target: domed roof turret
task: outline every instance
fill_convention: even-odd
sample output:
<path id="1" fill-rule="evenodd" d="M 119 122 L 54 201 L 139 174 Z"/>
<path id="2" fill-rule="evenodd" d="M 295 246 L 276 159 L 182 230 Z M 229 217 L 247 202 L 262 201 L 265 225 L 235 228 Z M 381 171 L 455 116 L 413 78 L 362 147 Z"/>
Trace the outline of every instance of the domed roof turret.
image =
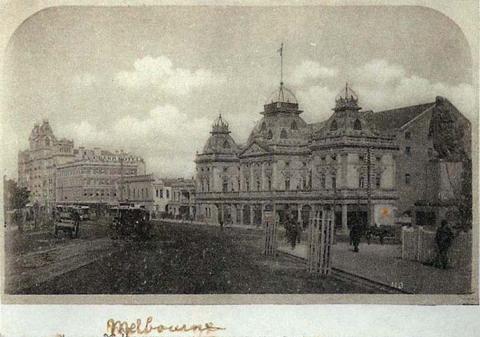
<path id="1" fill-rule="evenodd" d="M 333 110 L 335 111 L 354 110 L 358 110 L 362 109 L 358 106 L 358 97 L 356 93 L 348 86 L 348 83 L 346 83 L 345 87 L 335 98 L 336 105 L 334 109 Z"/>
<path id="2" fill-rule="evenodd" d="M 220 133 L 224 133 L 228 134 L 230 133 L 229 129 L 229 125 L 222 117 L 220 113 L 219 115 L 212 125 L 212 129 L 211 134 Z"/>
<path id="3" fill-rule="evenodd" d="M 265 103 L 267 104 L 280 102 L 285 103 L 289 103 L 298 104 L 298 102 L 295 96 L 291 90 L 284 86 L 283 81 L 280 85 L 279 89 L 275 91 L 271 94 L 269 100 Z"/>
<path id="4" fill-rule="evenodd" d="M 212 126 L 211 135 L 208 139 L 203 149 L 202 154 L 233 154 L 239 151 L 238 146 L 230 135 L 229 126 L 228 122 L 224 120 L 220 114 L 215 120 Z"/>

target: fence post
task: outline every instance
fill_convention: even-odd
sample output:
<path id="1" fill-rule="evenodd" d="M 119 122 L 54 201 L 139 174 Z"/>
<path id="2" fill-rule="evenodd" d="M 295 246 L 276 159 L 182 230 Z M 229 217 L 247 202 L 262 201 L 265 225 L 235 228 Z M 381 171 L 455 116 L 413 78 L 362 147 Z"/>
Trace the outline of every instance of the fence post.
<path id="1" fill-rule="evenodd" d="M 323 208 L 320 210 L 314 212 L 314 216 L 310 219 L 310 223 L 308 233 L 308 247 L 307 268 L 310 273 L 324 275 L 328 275 L 331 270 L 331 247 L 333 243 L 334 229 L 334 222 L 332 218 L 332 210 Z"/>
<path id="2" fill-rule="evenodd" d="M 270 210 L 264 210 L 264 228 L 265 228 L 264 232 L 265 236 L 264 245 L 264 255 L 271 256 L 275 256 L 277 247 L 276 232 L 277 223 L 275 213 Z"/>

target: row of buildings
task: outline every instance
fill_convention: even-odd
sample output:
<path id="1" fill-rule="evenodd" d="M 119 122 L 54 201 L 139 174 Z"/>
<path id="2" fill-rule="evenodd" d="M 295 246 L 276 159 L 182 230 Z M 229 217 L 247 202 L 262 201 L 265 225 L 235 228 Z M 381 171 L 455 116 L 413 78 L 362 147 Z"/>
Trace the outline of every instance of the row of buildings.
<path id="1" fill-rule="evenodd" d="M 183 192 L 187 185 L 190 193 L 193 188 L 193 182 L 183 179 L 160 179 L 146 173 L 145 161 L 141 157 L 122 151 L 110 151 L 98 148 L 89 149 L 84 147 L 75 148 L 73 140 L 59 139 L 55 136 L 49 123 L 46 119 L 40 124 L 35 124 L 29 137 L 29 148 L 18 153 L 18 185 L 27 188 L 30 192 L 31 202 L 49 208 L 55 205 L 69 204 L 86 205 L 112 205 L 122 202 L 131 202 L 143 207 L 147 207 L 153 211 L 170 213 L 176 215 L 188 205 Z"/>
<path id="2" fill-rule="evenodd" d="M 31 131 L 29 149 L 19 153 L 18 168 L 18 185 L 27 187 L 31 192 L 32 200 L 46 205 L 59 204 L 115 204 L 123 200 L 147 208 L 153 212 L 210 222 L 261 226 L 266 212 L 274 210 L 280 218 L 293 215 L 306 226 L 312 213 L 317 207 L 328 206 L 334 209 L 336 227 L 347 231 L 353 222 L 383 225 L 393 224 L 401 218 L 409 218 L 419 224 L 439 222 L 465 191 L 459 189 L 466 169 L 464 164 L 471 158 L 471 124 L 446 98 L 438 97 L 433 102 L 378 112 L 361 110 L 357 95 L 348 85 L 335 97 L 333 112 L 327 120 L 309 124 L 302 119 L 299 104 L 293 93 L 282 84 L 265 105 L 259 120 L 244 144 L 239 144 L 232 138 L 228 123 L 221 114 L 214 122 L 208 139 L 201 152 L 196 153 L 195 179 L 163 179 L 147 173 L 143 158 L 121 151 L 112 152 L 100 149 L 75 148 L 72 140 L 56 139 L 47 120 Z"/>

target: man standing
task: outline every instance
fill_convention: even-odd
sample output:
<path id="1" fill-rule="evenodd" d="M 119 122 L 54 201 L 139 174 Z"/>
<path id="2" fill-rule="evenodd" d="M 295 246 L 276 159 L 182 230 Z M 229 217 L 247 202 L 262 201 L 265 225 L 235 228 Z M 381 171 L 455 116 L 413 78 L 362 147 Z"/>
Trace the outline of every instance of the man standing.
<path id="1" fill-rule="evenodd" d="M 355 223 L 354 223 L 350 231 L 350 237 L 354 247 L 354 252 L 359 252 L 359 246 L 362 234 L 362 226 L 357 222 Z"/>
<path id="2" fill-rule="evenodd" d="M 438 250 L 438 254 L 437 263 L 440 268 L 446 269 L 448 265 L 448 251 L 452 244 L 454 236 L 453 232 L 448 224 L 446 220 L 442 220 L 440 226 L 437 230 L 435 237 L 436 242 Z"/>

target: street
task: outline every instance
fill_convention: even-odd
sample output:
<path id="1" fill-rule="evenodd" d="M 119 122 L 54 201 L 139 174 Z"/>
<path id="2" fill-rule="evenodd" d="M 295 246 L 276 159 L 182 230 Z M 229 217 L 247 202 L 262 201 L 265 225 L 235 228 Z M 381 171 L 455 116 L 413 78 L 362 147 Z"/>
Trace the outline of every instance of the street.
<path id="1" fill-rule="evenodd" d="M 22 294 L 220 294 L 315 293 L 367 293 L 372 291 L 331 277 L 322 278 L 311 276 L 305 271 L 305 265 L 282 254 L 275 258 L 263 256 L 263 232 L 234 228 L 226 228 L 222 231 L 217 227 L 186 224 L 156 224 L 153 238 L 146 242 L 130 240 L 111 240 L 101 226 L 91 223 L 81 232 L 80 239 L 56 239 L 45 233 L 42 239 L 49 248 L 42 247 L 35 252 L 27 252 L 25 248 L 17 250 L 13 256 L 7 274 L 7 292 Z"/>

